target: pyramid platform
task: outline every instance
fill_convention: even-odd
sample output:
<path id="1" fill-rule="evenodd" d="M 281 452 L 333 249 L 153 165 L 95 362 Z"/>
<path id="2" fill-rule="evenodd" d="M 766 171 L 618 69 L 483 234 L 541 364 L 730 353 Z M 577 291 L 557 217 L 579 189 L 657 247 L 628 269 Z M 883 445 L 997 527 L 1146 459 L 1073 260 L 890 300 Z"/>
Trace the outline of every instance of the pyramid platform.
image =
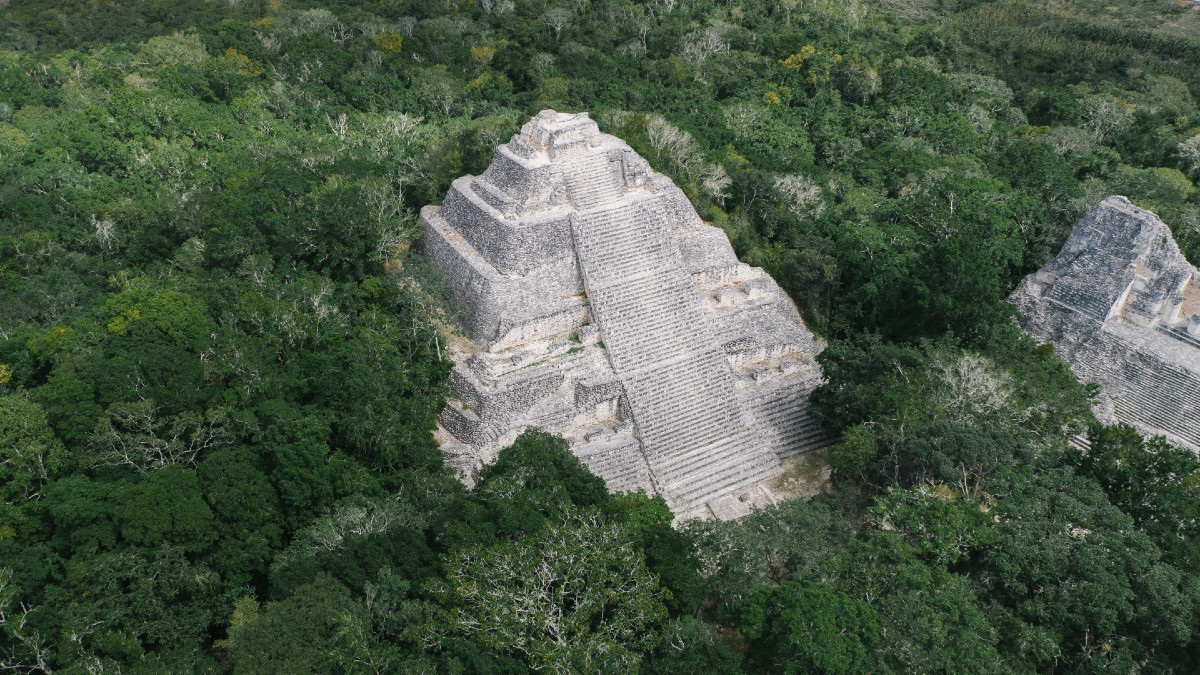
<path id="1" fill-rule="evenodd" d="M 588 115 L 543 111 L 497 152 L 483 175 L 457 178 L 441 206 L 426 206 L 421 213 L 423 255 L 444 271 L 451 292 L 462 305 L 467 340 L 452 348 L 454 397 L 440 415 L 439 435 L 447 461 L 468 480 L 527 427 L 539 427 L 567 437 L 575 454 L 613 490 L 661 494 L 679 517 L 735 517 L 776 499 L 766 484 L 784 471 L 780 459 L 829 443 L 807 412 L 809 394 L 822 380 L 815 358 L 825 345 L 806 328 L 791 300 L 764 271 L 739 263 L 724 232 L 702 222 L 682 191 L 618 138 L 600 132 Z"/>
<path id="2" fill-rule="evenodd" d="M 1200 273 L 1183 257 L 1168 228 L 1154 213 L 1136 207 L 1124 197 L 1114 196 L 1103 201 L 1077 224 L 1058 256 L 1038 272 L 1026 278 L 1010 298 L 1019 309 L 1021 326 L 1038 340 L 1053 344 L 1081 382 L 1096 382 L 1102 387 L 1095 414 L 1107 423 L 1124 422 L 1149 435 L 1162 435 L 1174 443 L 1200 453 Z"/>

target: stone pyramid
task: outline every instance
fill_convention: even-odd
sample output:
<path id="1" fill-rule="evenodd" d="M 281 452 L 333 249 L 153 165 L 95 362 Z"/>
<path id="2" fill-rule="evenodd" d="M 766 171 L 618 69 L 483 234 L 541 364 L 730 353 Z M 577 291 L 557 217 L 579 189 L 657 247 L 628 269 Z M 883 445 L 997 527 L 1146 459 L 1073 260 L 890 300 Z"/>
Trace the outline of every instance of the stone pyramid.
<path id="1" fill-rule="evenodd" d="M 452 348 L 454 397 L 441 414 L 439 434 L 447 461 L 471 480 L 474 472 L 529 426 L 565 435 L 577 456 L 613 490 L 661 493 L 679 517 L 736 517 L 775 498 L 766 483 L 783 472 L 781 458 L 822 446 L 825 440 L 807 412 L 808 396 L 822 378 L 814 358 L 825 345 L 807 330 L 793 303 L 769 276 L 738 261 L 724 232 L 702 222 L 682 191 L 619 139 L 602 133 L 586 113 L 564 114 L 549 110 L 540 113 L 506 144 L 499 147 L 484 175 L 457 178 L 441 206 L 426 206 L 421 213 L 423 255 L 443 270 L 449 287 L 463 307 L 468 340 Z"/>
<path id="2" fill-rule="evenodd" d="M 1102 393 L 1096 412 L 1104 422 L 1125 422 L 1150 435 L 1163 435 L 1173 442 L 1200 452 L 1200 273 L 1183 257 L 1167 226 L 1153 213 L 1134 206 L 1124 197 L 1114 196 L 1104 200 L 1077 224 L 1057 257 L 1036 273 L 1026 278 L 1010 298 L 1019 309 L 1021 326 L 1038 340 L 1053 344 L 1081 381 L 1100 383 Z"/>

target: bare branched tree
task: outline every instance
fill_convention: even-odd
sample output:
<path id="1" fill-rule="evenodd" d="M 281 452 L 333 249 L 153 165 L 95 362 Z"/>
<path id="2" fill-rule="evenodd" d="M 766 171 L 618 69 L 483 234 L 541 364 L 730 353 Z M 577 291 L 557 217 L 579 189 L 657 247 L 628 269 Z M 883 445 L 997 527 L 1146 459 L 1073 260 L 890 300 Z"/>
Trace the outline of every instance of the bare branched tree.
<path id="1" fill-rule="evenodd" d="M 953 421 L 977 423 L 986 418 L 999 415 L 1010 416 L 1014 413 L 1012 405 L 1015 395 L 1011 376 L 996 369 L 991 361 L 984 356 L 965 354 L 953 360 L 942 360 L 934 365 L 942 386 L 936 396 Z"/>
<path id="2" fill-rule="evenodd" d="M 743 102 L 726 107 L 723 111 L 723 116 L 727 124 L 731 129 L 738 140 L 746 140 L 750 138 L 752 129 L 759 124 L 767 113 L 762 106 Z"/>
<path id="3" fill-rule="evenodd" d="M 784 197 L 788 210 L 801 217 L 818 217 L 825 209 L 820 186 L 810 178 L 797 174 L 790 174 L 775 178 L 775 187 Z"/>
<path id="4" fill-rule="evenodd" d="M 555 41 L 560 39 L 562 30 L 571 23 L 573 16 L 569 10 L 562 8 L 552 8 L 543 15 L 543 21 L 551 28 Z"/>
<path id="5" fill-rule="evenodd" d="M 784 11 L 785 17 L 785 25 L 790 26 L 791 22 L 792 14 L 800 3 L 800 0 L 778 0 L 778 6 Z"/>
<path id="6" fill-rule="evenodd" d="M 1085 126 L 1092 134 L 1095 141 L 1100 144 L 1114 135 L 1126 129 L 1134 123 L 1134 106 L 1129 102 L 1110 95 L 1097 95 L 1089 97 L 1082 102 L 1081 111 Z"/>
<path id="7" fill-rule="evenodd" d="M 489 643 L 528 657 L 542 673 L 576 673 L 584 663 L 604 672 L 634 672 L 640 660 L 639 651 L 652 642 L 645 628 L 662 617 L 661 592 L 638 553 L 627 542 L 618 528 L 603 521 L 597 512 L 569 514 L 564 522 L 549 524 L 544 531 L 505 548 L 460 550 L 449 558 L 445 593 L 455 599 L 442 630 L 469 636 L 485 636 Z M 434 642 L 442 637 L 432 629 L 424 639 Z"/>
<path id="8" fill-rule="evenodd" d="M 1195 135 L 1179 143 L 1177 147 L 1177 150 L 1181 158 L 1191 171 L 1196 172 L 1200 172 L 1200 135 Z"/>
<path id="9" fill-rule="evenodd" d="M 111 466 L 128 466 L 143 472 L 178 464 L 193 465 L 201 453 L 221 446 L 229 440 L 230 419 L 227 410 L 220 408 L 211 410 L 203 415 L 191 411 L 163 418 L 152 400 L 141 400 L 132 402 L 115 403 L 110 406 L 89 439 L 89 445 L 98 453 L 97 464 Z"/>
<path id="10" fill-rule="evenodd" d="M 354 33 L 354 29 L 338 21 L 332 26 L 328 34 L 329 38 L 335 43 L 341 46 L 352 37 Z"/>
<path id="11" fill-rule="evenodd" d="M 704 66 L 709 59 L 718 54 L 728 52 L 731 46 L 723 36 L 724 31 L 719 27 L 712 26 L 689 34 L 684 39 L 680 54 L 683 59 L 698 66 L 701 76 L 703 76 Z"/>
<path id="12" fill-rule="evenodd" d="M 336 118 L 332 118 L 327 114 L 325 118 L 332 134 L 340 140 L 345 141 L 348 131 L 348 119 L 346 113 L 339 113 Z"/>
<path id="13" fill-rule="evenodd" d="M 8 644 L 0 647 L 0 670 L 10 670 L 16 672 L 49 674 L 54 672 L 51 666 L 51 644 L 38 630 L 30 625 L 30 616 L 37 608 L 18 600 L 17 588 L 12 584 L 13 570 L 4 566 L 0 571 L 0 631 L 9 638 Z"/>
<path id="14" fill-rule="evenodd" d="M 98 218 L 94 213 L 91 217 L 92 224 L 97 242 L 103 252 L 108 252 L 112 247 L 115 241 L 116 232 L 113 220 L 109 217 Z"/>
<path id="15" fill-rule="evenodd" d="M 693 183 L 718 203 L 725 198 L 725 191 L 731 182 L 722 165 L 706 162 L 699 145 L 689 133 L 674 126 L 658 115 L 649 115 L 646 119 L 646 127 L 649 142 L 659 156 L 667 160 L 680 177 Z"/>

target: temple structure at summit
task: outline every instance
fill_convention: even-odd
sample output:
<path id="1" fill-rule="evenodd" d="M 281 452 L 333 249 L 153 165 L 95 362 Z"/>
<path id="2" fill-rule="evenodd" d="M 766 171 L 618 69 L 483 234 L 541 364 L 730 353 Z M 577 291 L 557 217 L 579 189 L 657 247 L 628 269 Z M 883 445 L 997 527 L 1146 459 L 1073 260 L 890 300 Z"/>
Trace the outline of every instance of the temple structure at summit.
<path id="1" fill-rule="evenodd" d="M 497 152 L 483 175 L 457 178 L 441 206 L 426 206 L 421 212 L 423 254 L 444 271 L 450 289 L 461 304 L 468 340 L 454 348 L 453 398 L 441 414 L 439 434 L 447 460 L 468 478 L 527 427 L 537 427 L 566 436 L 577 456 L 613 490 L 661 494 L 679 517 L 736 517 L 775 498 L 767 483 L 783 471 L 781 459 L 824 445 L 825 440 L 807 410 L 809 395 L 822 379 L 814 358 L 824 346 L 805 326 L 791 300 L 767 274 L 738 261 L 724 232 L 702 222 L 682 191 L 618 138 L 600 132 L 588 115 L 543 111 Z"/>
<path id="2" fill-rule="evenodd" d="M 1102 390 L 1096 413 L 1105 422 L 1125 422 L 1150 435 L 1162 435 L 1172 442 L 1200 453 L 1200 273 L 1182 255 L 1167 226 L 1153 213 L 1136 207 L 1123 197 L 1109 197 L 1077 224 L 1058 256 L 1038 272 L 1026 278 L 1010 299 L 1019 307 L 1021 326 L 1036 338 L 1053 344 L 1081 381 L 1098 383 Z"/>

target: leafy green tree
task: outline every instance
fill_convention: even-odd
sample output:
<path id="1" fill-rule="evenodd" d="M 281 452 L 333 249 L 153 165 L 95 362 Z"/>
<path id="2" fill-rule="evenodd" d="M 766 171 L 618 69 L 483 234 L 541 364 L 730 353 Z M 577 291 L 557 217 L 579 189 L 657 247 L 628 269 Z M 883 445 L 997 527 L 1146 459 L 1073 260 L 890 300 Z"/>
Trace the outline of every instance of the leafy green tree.
<path id="1" fill-rule="evenodd" d="M 742 672 L 738 655 L 725 645 L 713 627 L 693 617 L 683 616 L 664 623 L 660 644 L 651 655 L 644 669 L 650 675 L 691 675 L 697 673 L 725 673 L 734 674 Z"/>
<path id="2" fill-rule="evenodd" d="M 48 537 L 49 543 L 61 554 L 69 556 L 73 552 L 102 549 L 112 549 L 116 547 L 118 535 L 111 503 L 119 488 L 118 484 L 93 480 L 84 475 L 72 475 L 49 484 L 44 491 L 45 512 L 53 524 L 52 536 Z"/>
<path id="3" fill-rule="evenodd" d="M 739 607 L 739 629 L 748 642 L 749 660 L 765 671 L 791 674 L 810 673 L 858 673 L 872 670 L 877 666 L 866 645 L 879 640 L 880 630 L 874 609 L 868 604 L 837 593 L 827 585 L 786 581 L 781 586 L 763 588 Z"/>
<path id="4" fill-rule="evenodd" d="M 1036 200 L 1036 207 L 1042 216 L 1025 225 L 1022 234 L 1025 243 L 1024 268 L 1030 270 L 1037 268 L 1050 259 L 1059 242 L 1063 241 L 1074 223 L 1075 210 L 1072 204 L 1081 194 L 1080 183 L 1070 163 L 1045 142 L 1018 140 L 1009 144 L 997 168 L 1001 175 L 1023 195 Z"/>
<path id="5" fill-rule="evenodd" d="M 974 553 L 995 541 L 997 535 L 991 527 L 991 519 L 983 505 L 944 485 L 933 487 L 922 486 L 910 489 L 893 488 L 885 495 L 877 499 L 867 511 L 864 523 L 874 529 L 896 533 L 915 549 L 918 555 L 938 567 L 947 567 Z"/>
<path id="6" fill-rule="evenodd" d="M 149 547 L 161 543 L 168 543 L 190 553 L 200 553 L 208 550 L 215 538 L 213 513 L 203 498 L 195 471 L 176 467 L 169 467 L 162 470 L 148 473 L 134 481 L 125 482 L 113 495 L 111 505 L 116 526 L 122 539 L 132 545 Z"/>
<path id="7" fill-rule="evenodd" d="M 94 388 L 80 372 L 81 364 L 69 364 L 54 369 L 45 384 L 31 391 L 30 398 L 42 407 L 53 430 L 68 448 L 86 448 L 87 439 L 93 431 L 97 420 L 103 414 L 103 408 L 95 402 Z"/>
<path id="8" fill-rule="evenodd" d="M 220 449 L 204 459 L 197 468 L 196 473 L 205 501 L 214 514 L 214 527 L 217 535 L 211 554 L 211 564 L 231 586 L 249 583 L 255 580 L 255 576 L 265 574 L 272 558 L 282 545 L 284 530 L 284 519 L 280 501 L 267 475 L 260 469 L 258 456 L 246 447 Z"/>
<path id="9" fill-rule="evenodd" d="M 64 582 L 47 589 L 43 603 L 28 617 L 32 627 L 51 640 L 55 651 L 55 663 L 60 667 L 91 663 L 98 667 L 127 668 L 151 652 L 189 654 L 193 664 L 204 659 L 196 652 L 208 638 L 208 631 L 223 600 L 219 577 L 203 564 L 192 562 L 184 550 L 164 544 L 145 548 L 129 548 L 119 551 L 77 555 L 67 566 Z"/>
<path id="10" fill-rule="evenodd" d="M 838 443 L 830 447 L 828 455 L 833 477 L 836 481 L 853 483 L 864 479 L 880 457 L 880 450 L 877 435 L 866 425 L 855 425 L 847 429 Z"/>
<path id="11" fill-rule="evenodd" d="M 850 319 L 861 328 L 882 329 L 899 338 L 931 337 L 951 331 L 971 339 L 979 335 L 985 325 L 1002 321 L 1012 310 L 1003 299 L 1022 258 L 1022 243 L 1017 223 L 1024 219 L 1019 204 L 1001 198 L 993 186 L 979 179 L 930 177 L 901 188 L 901 197 L 890 201 L 879 213 L 876 227 L 852 229 L 839 244 L 844 270 L 853 270 L 849 300 L 863 313 Z M 893 324 L 897 317 L 906 317 L 901 324 Z"/>
<path id="12" fill-rule="evenodd" d="M 433 556 L 425 541 L 425 519 L 413 508 L 392 494 L 372 499 L 359 494 L 338 502 L 327 512 L 296 533 L 289 547 L 275 556 L 271 571 L 272 592 L 279 596 L 290 595 L 296 587 L 312 581 L 319 574 L 329 574 L 352 590 L 360 591 L 369 583 L 376 582 L 385 571 L 393 572 L 406 579 L 419 580 L 430 575 L 434 565 Z"/>
<path id="13" fill-rule="evenodd" d="M 235 673 L 318 673 L 367 672 L 386 666 L 386 661 L 376 661 L 378 648 L 369 639 L 364 643 L 359 636 L 369 633 L 369 619 L 366 609 L 352 597 L 346 588 L 327 575 L 319 575 L 310 583 L 300 587 L 286 600 L 259 605 L 253 598 L 239 602 L 223 646 L 232 656 Z"/>
<path id="14" fill-rule="evenodd" d="M 885 472 L 895 476 L 906 485 L 935 483 L 950 484 L 958 493 L 977 500 L 986 494 L 989 480 L 998 472 L 1030 459 L 1030 450 L 1011 435 L 1001 430 L 987 430 L 946 423 L 935 422 L 927 426 L 912 430 L 907 438 L 897 443 L 890 457 L 885 460 Z"/>
<path id="15" fill-rule="evenodd" d="M 281 501 L 289 528 L 295 528 L 309 521 L 334 500 L 332 471 L 328 462 L 329 451 L 328 440 L 330 433 L 328 421 L 319 415 L 304 415 L 303 411 L 280 406 L 272 406 L 272 411 L 281 419 L 264 430 L 262 441 L 270 454 L 270 476 Z"/>
<path id="16" fill-rule="evenodd" d="M 734 607 L 761 587 L 776 586 L 788 580 L 800 581 L 821 578 L 829 573 L 840 550 L 846 546 L 853 534 L 855 523 L 839 510 L 837 503 L 820 500 L 793 499 L 755 512 L 740 521 L 696 521 L 687 523 L 683 529 L 693 540 L 710 592 L 722 611 Z"/>
<path id="17" fill-rule="evenodd" d="M 645 554 L 647 566 L 668 592 L 665 600 L 672 616 L 693 614 L 699 608 L 706 595 L 706 585 L 700 573 L 700 562 L 687 536 L 674 527 L 674 515 L 661 497 L 651 498 L 640 492 L 614 496 L 622 529 L 631 537 L 635 547 Z"/>
<path id="18" fill-rule="evenodd" d="M 66 449 L 49 427 L 46 415 L 40 406 L 21 395 L 0 396 L 0 466 L 0 499 L 10 504 L 17 504 L 27 499 L 36 498 L 44 485 L 70 466 L 70 458 Z"/>
<path id="19" fill-rule="evenodd" d="M 476 500 L 469 500 L 452 507 L 463 512 L 455 521 L 448 522 L 447 545 L 491 542 L 497 536 L 515 538 L 538 532 L 548 522 L 564 512 L 567 507 L 594 508 L 607 508 L 610 498 L 603 481 L 590 472 L 570 450 L 565 439 L 536 429 L 526 431 L 511 445 L 500 452 L 495 461 L 482 469 L 474 493 Z"/>
<path id="20" fill-rule="evenodd" d="M 887 669 L 899 672 L 945 672 L 1001 673 L 1010 670 L 1000 651 L 1000 635 L 990 622 L 978 590 L 967 579 L 923 560 L 918 549 L 906 543 L 898 533 L 877 531 L 855 539 L 838 562 L 844 578 L 841 587 L 846 595 L 868 604 L 878 617 L 879 639 L 869 644 L 872 656 Z"/>
<path id="21" fill-rule="evenodd" d="M 886 342 L 876 333 L 861 333 L 843 341 L 832 342 L 817 358 L 828 381 L 813 393 L 814 412 L 826 427 L 836 432 L 840 432 L 853 425 L 907 408 L 914 399 L 923 399 L 907 375 L 925 368 L 925 361 L 919 350 L 908 346 Z"/>
<path id="22" fill-rule="evenodd" d="M 1176 221 L 1183 206 L 1196 192 L 1196 188 L 1184 174 L 1176 169 L 1159 167 L 1143 169 L 1137 169 L 1127 166 L 1120 166 L 1110 178 L 1110 189 L 1117 194 L 1127 195 L 1138 204 L 1159 214 L 1169 222 Z"/>
<path id="23" fill-rule="evenodd" d="M 1145 439 L 1129 426 L 1118 425 L 1110 427 L 1093 426 L 1089 434 L 1089 448 L 1071 451 L 1070 460 L 1079 472 L 1096 480 L 1113 503 L 1130 516 L 1152 537 L 1169 561 L 1192 570 L 1200 561 L 1196 529 L 1200 524 L 1200 460 L 1191 452 L 1173 445 L 1160 437 Z"/>
<path id="24" fill-rule="evenodd" d="M 1061 650 L 1060 660 L 1072 669 L 1083 669 L 1095 661 L 1121 667 L 1138 662 L 1159 649 L 1185 643 L 1191 636 L 1197 605 L 1196 587 L 1170 566 L 1160 562 L 1160 553 L 1148 537 L 1135 527 L 1131 518 L 1112 505 L 1096 483 L 1060 468 L 1014 479 L 995 513 L 999 519 L 997 543 L 981 555 L 978 578 L 997 600 L 1012 608 L 1017 619 L 1050 631 Z"/>

